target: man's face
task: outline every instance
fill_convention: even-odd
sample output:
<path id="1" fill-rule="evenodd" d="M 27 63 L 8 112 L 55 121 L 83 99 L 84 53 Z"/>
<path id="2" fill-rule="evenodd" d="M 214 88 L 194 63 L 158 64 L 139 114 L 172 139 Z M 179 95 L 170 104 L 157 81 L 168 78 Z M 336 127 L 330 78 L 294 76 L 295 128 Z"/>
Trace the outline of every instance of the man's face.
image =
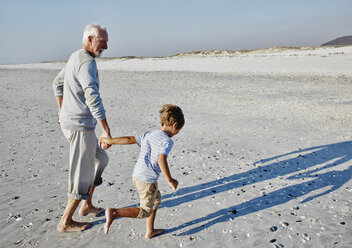
<path id="1" fill-rule="evenodd" d="M 92 49 L 95 56 L 95 58 L 97 58 L 101 57 L 103 51 L 107 49 L 108 48 L 107 44 L 108 40 L 108 34 L 104 31 L 100 31 L 98 37 L 96 37 L 92 38 Z"/>

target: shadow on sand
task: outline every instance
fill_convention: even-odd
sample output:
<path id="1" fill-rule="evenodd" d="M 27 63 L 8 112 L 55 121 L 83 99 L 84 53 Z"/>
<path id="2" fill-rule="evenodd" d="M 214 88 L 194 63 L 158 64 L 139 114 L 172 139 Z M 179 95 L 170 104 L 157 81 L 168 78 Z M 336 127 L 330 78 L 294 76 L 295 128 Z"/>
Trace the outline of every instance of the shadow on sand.
<path id="1" fill-rule="evenodd" d="M 313 147 L 296 151 L 278 156 L 262 160 L 254 163 L 255 169 L 194 186 L 183 188 L 174 193 L 163 196 L 163 199 L 160 208 L 169 207 L 173 207 L 223 192 L 264 181 L 291 174 L 296 172 L 285 180 L 301 179 L 302 183 L 291 185 L 234 206 L 226 208 L 166 230 L 165 234 L 177 231 L 184 229 L 188 229 L 178 235 L 190 235 L 198 232 L 215 224 L 228 221 L 238 217 L 253 213 L 278 205 L 285 203 L 295 198 L 304 196 L 314 191 L 328 187 L 324 192 L 305 198 L 301 203 L 307 202 L 336 190 L 342 186 L 351 179 L 352 171 L 352 165 L 344 170 L 334 170 L 334 167 L 349 161 L 352 157 L 352 141 L 345 142 Z"/>

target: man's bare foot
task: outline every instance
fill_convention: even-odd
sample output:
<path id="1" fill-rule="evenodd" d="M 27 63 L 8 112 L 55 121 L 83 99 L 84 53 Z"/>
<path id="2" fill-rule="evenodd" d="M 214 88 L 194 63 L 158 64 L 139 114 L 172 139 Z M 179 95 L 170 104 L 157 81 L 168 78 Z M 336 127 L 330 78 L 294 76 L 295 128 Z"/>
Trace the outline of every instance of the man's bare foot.
<path id="1" fill-rule="evenodd" d="M 145 238 L 147 239 L 151 239 L 151 238 L 160 234 L 164 232 L 164 229 L 156 229 L 152 230 L 149 234 L 149 232 L 145 234 Z"/>
<path id="2" fill-rule="evenodd" d="M 90 227 L 90 223 L 82 222 L 78 222 L 72 221 L 71 223 L 66 225 L 61 223 L 59 223 L 57 227 L 57 231 L 62 232 L 80 232 L 85 230 L 89 228 Z"/>
<path id="3" fill-rule="evenodd" d="M 113 213 L 114 209 L 110 208 L 108 208 L 107 210 L 106 208 L 105 214 L 106 218 L 106 222 L 104 226 L 104 233 L 107 235 L 109 231 L 109 229 L 114 219 Z"/>
<path id="4" fill-rule="evenodd" d="M 83 206 L 83 204 L 79 211 L 79 215 L 82 216 L 87 216 L 89 214 L 95 214 L 93 215 L 97 216 L 101 215 L 104 211 L 104 209 L 102 208 L 97 208 L 93 206 Z"/>

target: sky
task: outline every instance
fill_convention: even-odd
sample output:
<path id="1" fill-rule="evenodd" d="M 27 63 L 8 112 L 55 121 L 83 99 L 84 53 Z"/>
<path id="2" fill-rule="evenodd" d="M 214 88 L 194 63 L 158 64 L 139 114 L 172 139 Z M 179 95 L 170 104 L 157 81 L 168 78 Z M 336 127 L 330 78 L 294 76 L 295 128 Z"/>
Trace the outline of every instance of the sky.
<path id="1" fill-rule="evenodd" d="M 107 28 L 109 35 L 108 50 L 104 52 L 103 57 L 111 57 L 134 56 L 143 57 L 166 56 L 187 52 L 205 50 L 229 50 L 234 51 L 248 49 L 256 49 L 277 46 L 317 46 L 339 37 L 352 35 L 352 1 L 348 0 L 167 0 L 62 0 L 58 1 L 42 0 L 0 0 L 0 31 L 1 35 L 0 44 L 1 49 L 0 64 L 31 63 L 48 61 L 67 60 L 71 53 L 82 47 L 82 40 L 83 30 L 86 25 L 92 23 L 97 23 Z"/>

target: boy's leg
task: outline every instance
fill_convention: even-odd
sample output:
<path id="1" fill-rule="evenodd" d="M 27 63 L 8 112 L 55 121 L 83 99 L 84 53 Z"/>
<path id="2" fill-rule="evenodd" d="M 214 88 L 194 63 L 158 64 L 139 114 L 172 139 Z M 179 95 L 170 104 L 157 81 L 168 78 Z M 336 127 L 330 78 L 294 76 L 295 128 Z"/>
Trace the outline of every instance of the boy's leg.
<path id="1" fill-rule="evenodd" d="M 156 209 L 154 210 L 153 210 L 151 215 L 148 218 L 146 224 L 146 232 L 145 237 L 146 239 L 150 239 L 155 236 L 164 232 L 164 229 L 154 229 L 154 225 L 157 209 Z"/>
<path id="2" fill-rule="evenodd" d="M 109 229 L 114 219 L 117 218 L 122 217 L 135 218 L 139 215 L 140 209 L 141 208 L 133 207 L 131 208 L 127 208 L 117 209 L 109 208 L 107 209 L 105 214 L 106 216 L 106 222 L 104 226 L 104 230 L 105 234 L 108 234 Z"/>
<path id="3" fill-rule="evenodd" d="M 63 215 L 56 229 L 60 232 L 76 232 L 86 230 L 90 225 L 90 223 L 81 223 L 73 221 L 72 217 L 79 204 L 81 200 L 76 200 L 72 198 L 68 198 L 68 201 Z"/>
<path id="4" fill-rule="evenodd" d="M 133 178 L 133 182 L 135 186 L 138 191 L 140 198 L 140 204 L 142 211 L 140 217 L 142 218 L 148 216 L 146 224 L 146 230 L 145 239 L 149 239 L 163 232 L 163 229 L 154 229 L 154 225 L 157 209 L 161 202 L 161 195 L 158 189 L 158 183 L 147 183 L 137 178 Z"/>

